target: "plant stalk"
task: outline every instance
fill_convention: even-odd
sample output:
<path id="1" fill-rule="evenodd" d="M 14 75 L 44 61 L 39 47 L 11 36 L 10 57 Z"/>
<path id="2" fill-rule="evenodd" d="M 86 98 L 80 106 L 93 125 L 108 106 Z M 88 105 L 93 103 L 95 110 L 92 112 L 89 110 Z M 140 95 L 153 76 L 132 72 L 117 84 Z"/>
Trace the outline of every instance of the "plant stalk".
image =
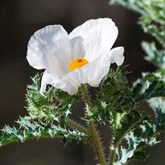
<path id="1" fill-rule="evenodd" d="M 116 157 L 116 151 L 117 147 L 115 145 L 111 150 L 111 157 L 109 165 L 113 165 L 114 162 Z"/>
<path id="2" fill-rule="evenodd" d="M 100 165 L 106 165 L 105 155 L 103 149 L 100 139 L 100 137 L 96 129 L 94 122 L 94 120 L 91 120 L 89 124 L 89 130 L 91 134 L 92 138 L 92 141 L 95 147 L 95 150 L 99 160 Z M 91 107 L 92 107 L 89 95 L 88 96 L 88 91 L 85 85 L 81 85 L 82 92 L 86 103 L 86 107 L 88 112 L 90 112 Z"/>
<path id="3" fill-rule="evenodd" d="M 91 120 L 90 123 L 90 131 L 92 136 L 92 140 L 95 146 L 95 150 L 98 156 L 99 161 L 100 165 L 106 165 L 105 157 L 102 145 L 100 139 L 99 135 L 96 129 L 94 122 L 94 120 Z"/>

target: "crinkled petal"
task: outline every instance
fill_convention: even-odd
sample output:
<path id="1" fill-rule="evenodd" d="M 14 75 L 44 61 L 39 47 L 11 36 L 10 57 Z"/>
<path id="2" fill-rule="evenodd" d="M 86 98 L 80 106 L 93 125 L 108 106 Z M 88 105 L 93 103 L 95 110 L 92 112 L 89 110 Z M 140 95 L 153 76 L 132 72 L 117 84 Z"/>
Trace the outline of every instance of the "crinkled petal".
<path id="1" fill-rule="evenodd" d="M 89 78 L 88 84 L 93 87 L 98 87 L 100 83 L 104 76 L 108 73 L 110 66 L 110 60 L 109 56 L 106 55 L 108 54 L 102 54 L 100 57 L 94 60 L 87 66 L 86 70 L 88 70 L 88 80 Z"/>
<path id="2" fill-rule="evenodd" d="M 78 84 L 74 84 L 70 83 L 64 79 L 58 77 L 58 76 L 48 73 L 45 71 L 42 77 L 41 86 L 40 93 L 43 94 L 45 92 L 46 88 L 47 85 L 49 84 L 55 87 L 56 88 L 60 89 L 67 92 L 71 95 L 73 95 L 77 93 L 78 91 Z"/>
<path id="3" fill-rule="evenodd" d="M 79 69 L 77 69 L 73 71 L 66 75 L 66 79 L 73 84 L 84 84 L 88 83 L 90 86 L 94 87 L 98 87 L 100 83 L 104 76 L 108 73 L 110 65 L 110 56 L 109 56 L 106 54 L 102 54 L 101 56 L 96 59 L 92 61 L 88 64 Z"/>
<path id="4" fill-rule="evenodd" d="M 123 64 L 124 61 L 124 57 L 125 58 L 123 54 L 124 54 L 124 47 L 117 47 L 112 49 L 111 48 L 109 55 L 110 53 L 110 59 L 111 63 L 115 63 L 119 66 Z"/>
<path id="5" fill-rule="evenodd" d="M 81 37 L 74 37 L 76 38 L 72 38 L 70 41 L 70 45 L 71 49 L 72 60 L 74 60 L 76 58 L 80 57 L 84 57 L 85 55 L 85 49 L 83 43 L 83 38 Z"/>
<path id="6" fill-rule="evenodd" d="M 70 45 L 70 43 L 69 38 L 67 33 L 61 25 L 50 25 L 41 29 L 34 33 L 32 37 L 30 39 L 28 44 L 27 59 L 30 65 L 37 69 L 45 69 L 49 72 L 57 75 L 61 75 L 67 73 L 69 70 L 69 64 L 71 60 Z"/>
<path id="7" fill-rule="evenodd" d="M 84 39 L 84 43 L 83 41 L 85 47 L 86 53 L 85 57 L 90 61 L 91 61 L 96 58 L 101 54 L 104 52 L 108 52 L 110 50 L 116 39 L 118 34 L 118 30 L 114 23 L 111 19 L 107 18 L 101 18 L 97 19 L 92 19 L 87 21 L 83 24 L 74 29 L 69 35 L 70 39 L 80 36 Z"/>
<path id="8" fill-rule="evenodd" d="M 47 73 L 46 70 L 43 74 L 41 83 L 41 87 L 40 92 L 43 93 L 45 92 L 47 84 L 48 85 L 49 84 L 57 88 L 58 86 L 58 88 L 62 88 L 66 85 L 65 84 L 61 82 L 61 81 L 58 77 L 58 76 L 50 74 L 51 73 Z"/>

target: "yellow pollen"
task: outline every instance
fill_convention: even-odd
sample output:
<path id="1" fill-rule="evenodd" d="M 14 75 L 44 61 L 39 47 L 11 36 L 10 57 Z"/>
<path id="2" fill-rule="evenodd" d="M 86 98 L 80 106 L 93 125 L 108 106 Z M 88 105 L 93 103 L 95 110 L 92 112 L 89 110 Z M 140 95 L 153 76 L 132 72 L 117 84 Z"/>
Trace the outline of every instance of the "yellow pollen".
<path id="1" fill-rule="evenodd" d="M 88 62 L 85 58 L 79 57 L 81 58 L 77 58 L 73 60 L 70 64 L 70 71 L 72 71 L 78 68 L 80 68 L 89 63 Z"/>

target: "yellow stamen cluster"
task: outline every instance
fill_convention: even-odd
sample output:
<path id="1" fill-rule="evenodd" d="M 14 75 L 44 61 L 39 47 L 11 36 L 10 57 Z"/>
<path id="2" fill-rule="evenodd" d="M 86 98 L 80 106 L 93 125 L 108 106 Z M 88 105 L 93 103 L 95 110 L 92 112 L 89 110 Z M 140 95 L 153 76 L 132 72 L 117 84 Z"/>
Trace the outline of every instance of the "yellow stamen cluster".
<path id="1" fill-rule="evenodd" d="M 70 64 L 70 71 L 72 71 L 78 68 L 80 68 L 85 65 L 89 63 L 88 62 L 85 58 L 79 57 L 81 58 L 77 58 L 73 60 Z"/>

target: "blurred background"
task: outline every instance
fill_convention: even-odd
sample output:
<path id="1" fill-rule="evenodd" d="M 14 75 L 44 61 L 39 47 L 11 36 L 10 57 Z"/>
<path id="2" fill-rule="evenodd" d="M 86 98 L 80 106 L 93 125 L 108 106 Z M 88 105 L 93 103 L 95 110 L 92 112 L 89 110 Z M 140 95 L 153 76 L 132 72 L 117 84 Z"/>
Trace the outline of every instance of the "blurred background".
<path id="1" fill-rule="evenodd" d="M 1 0 L 0 5 L 0 88 L 0 129 L 6 124 L 13 125 L 13 121 L 18 119 L 19 116 L 23 116 L 27 114 L 25 108 L 26 104 L 25 101 L 26 85 L 32 82 L 31 81 L 30 77 L 34 76 L 38 71 L 29 66 L 26 60 L 27 43 L 32 34 L 37 30 L 51 24 L 61 24 L 69 32 L 74 28 L 87 20 L 92 18 L 107 17 L 112 18 L 118 27 L 119 31 L 119 35 L 114 46 L 125 46 L 125 64 L 128 65 L 127 70 L 130 71 L 128 78 L 130 84 L 140 76 L 142 71 L 151 71 L 155 68 L 150 64 L 143 60 L 144 55 L 145 55 L 140 46 L 141 40 L 151 40 L 152 38 L 143 33 L 137 23 L 139 16 L 138 14 L 118 6 L 109 6 L 107 0 L 11 0 Z M 80 143 L 73 142 L 64 147 L 63 143 L 58 140 L 38 140 L 28 141 L 22 144 L 20 143 L 16 143 L 0 148 L 0 165 L 65 165 L 94 165 L 97 163 L 94 159 L 93 152 L 89 145 Z M 164 165 L 165 157 L 164 159 L 165 142 L 164 137 L 159 137 L 164 142 L 148 150 L 148 153 L 151 154 L 146 163 L 139 162 L 131 164 L 152 165 Z M 107 137 L 108 131 L 102 131 L 102 136 Z"/>

